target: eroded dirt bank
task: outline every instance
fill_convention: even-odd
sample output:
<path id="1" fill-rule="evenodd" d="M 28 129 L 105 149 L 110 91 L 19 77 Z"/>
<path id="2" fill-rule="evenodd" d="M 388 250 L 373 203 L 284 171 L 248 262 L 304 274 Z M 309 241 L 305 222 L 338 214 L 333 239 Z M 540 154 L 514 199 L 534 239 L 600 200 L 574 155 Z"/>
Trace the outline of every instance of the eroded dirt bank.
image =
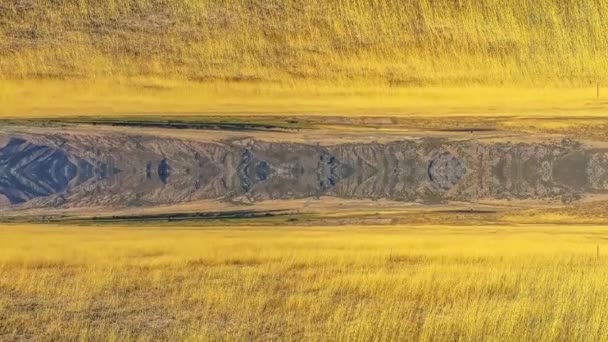
<path id="1" fill-rule="evenodd" d="M 205 131 L 185 134 L 183 138 L 160 131 L 113 129 L 108 130 L 54 129 L 38 129 L 3 131 L 0 138 L 1 202 L 4 215 L 28 212 L 46 213 L 73 212 L 101 215 L 122 210 L 133 214 L 163 208 L 186 207 L 190 210 L 249 208 L 269 204 L 291 203 L 290 209 L 319 211 L 324 201 L 335 206 L 336 201 L 380 209 L 388 203 L 393 207 L 411 206 L 420 209 L 436 206 L 451 208 L 463 203 L 470 209 L 490 203 L 506 203 L 525 206 L 562 206 L 603 196 L 608 190 L 608 148 L 555 136 L 544 136 L 540 139 L 492 132 L 473 138 L 465 132 L 461 134 L 392 136 L 370 141 L 369 137 L 345 142 L 312 136 L 308 141 L 290 142 L 288 133 L 277 139 L 266 139 L 267 135 L 245 134 L 222 137 L 221 133 L 205 136 Z"/>

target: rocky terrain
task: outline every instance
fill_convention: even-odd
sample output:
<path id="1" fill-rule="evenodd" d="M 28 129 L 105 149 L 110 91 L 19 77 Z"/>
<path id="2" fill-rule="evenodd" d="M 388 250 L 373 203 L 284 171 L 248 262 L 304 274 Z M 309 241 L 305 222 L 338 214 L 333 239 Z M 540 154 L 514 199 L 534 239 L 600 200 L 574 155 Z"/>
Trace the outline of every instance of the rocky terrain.
<path id="1" fill-rule="evenodd" d="M 455 141 L 439 138 L 427 138 L 381 143 L 353 143 L 329 145 L 262 141 L 253 139 L 202 142 L 193 140 L 120 133 L 55 133 L 51 130 L 46 133 L 5 133 L 0 139 L 0 201 L 5 211 L 38 208 L 139 208 L 184 203 L 205 199 L 240 204 L 277 200 L 316 198 L 328 196 L 346 199 L 383 200 L 423 204 L 437 204 L 457 201 L 474 203 L 491 200 L 523 201 L 530 200 L 570 203 L 590 195 L 608 192 L 608 150 L 589 148 L 570 140 L 535 143 L 488 142 L 480 140 Z"/>

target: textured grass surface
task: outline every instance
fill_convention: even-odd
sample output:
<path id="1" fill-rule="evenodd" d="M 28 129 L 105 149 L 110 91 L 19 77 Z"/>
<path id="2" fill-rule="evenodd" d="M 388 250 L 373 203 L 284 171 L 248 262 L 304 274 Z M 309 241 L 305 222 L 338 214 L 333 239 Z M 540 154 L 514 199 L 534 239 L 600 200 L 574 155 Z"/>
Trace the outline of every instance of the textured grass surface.
<path id="1" fill-rule="evenodd" d="M 520 82 L 545 84 L 549 82 L 586 84 L 604 80 L 608 71 L 606 25 L 602 19 L 608 15 L 608 3 L 601 1 L 573 1 L 551 0 L 532 1 L 502 0 L 479 1 L 465 0 L 426 0 L 404 1 L 389 0 L 291 1 L 232 0 L 228 1 L 154 0 L 54 0 L 16 0 L 0 5 L 0 29 L 1 39 L 0 75 L 19 77 L 91 77 L 110 74 L 129 75 L 173 76 L 199 81 L 217 80 L 283 82 L 300 79 L 326 80 L 349 83 L 356 79 L 395 85 L 434 85 Z"/>
<path id="2" fill-rule="evenodd" d="M 597 88 L 608 84 L 606 21 L 608 3 L 604 1 L 519 0 L 419 0 L 409 1 L 387 0 L 294 1 L 266 0 L 195 1 L 189 0 L 14 0 L 0 4 L 0 116 L 130 113 L 284 112 L 400 114 L 489 113 L 605 113 L 606 103 L 597 99 Z"/>
<path id="3" fill-rule="evenodd" d="M 334 1 L 226 0 L 13 0 L 0 2 L 0 116 L 18 118 L 94 114 L 231 114 L 406 115 L 443 118 L 447 115 L 605 116 L 608 102 L 603 101 L 608 72 L 608 43 L 607 28 L 608 2 L 565 0 L 344 0 Z M 607 340 L 608 264 L 605 254 L 608 233 L 603 227 L 575 226 L 537 226 L 457 228 L 437 227 L 191 229 L 0 226 L 0 340 L 103 340 L 250 339 L 399 340 Z M 604 123 L 551 121 L 516 120 L 509 123 L 515 129 L 575 132 L 581 136 L 605 139 Z M 580 222 L 580 215 L 605 216 L 602 205 L 562 215 L 529 216 L 530 221 Z"/>
<path id="4" fill-rule="evenodd" d="M 608 303 L 606 244 L 607 232 L 603 227 L 577 226 L 422 227 L 278 228 L 223 229 L 115 228 L 73 228 L 45 226 L 11 226 L 0 228 L 0 339 L 107 339 L 174 340 L 182 338 L 201 339 L 317 339 L 474 340 L 602 340 L 607 338 L 605 308 Z"/>

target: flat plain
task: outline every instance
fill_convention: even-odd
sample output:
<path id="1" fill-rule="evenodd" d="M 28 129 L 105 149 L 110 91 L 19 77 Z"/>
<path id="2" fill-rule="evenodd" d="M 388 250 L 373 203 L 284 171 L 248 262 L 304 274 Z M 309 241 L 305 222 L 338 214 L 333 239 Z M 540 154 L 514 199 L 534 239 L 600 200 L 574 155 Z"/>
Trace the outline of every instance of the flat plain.
<path id="1" fill-rule="evenodd" d="M 418 340 L 601 340 L 606 338 L 606 253 L 606 229 L 601 226 L 506 225 L 498 226 L 413 226 L 279 227 L 233 228 L 228 227 L 188 228 L 173 225 L 151 228 L 126 226 L 98 227 L 23 226 L 3 226 L 0 231 L 0 338 L 5 340 L 52 339 L 126 340 L 225 339 L 301 340 L 305 339 Z"/>
<path id="2" fill-rule="evenodd" d="M 0 5 L 0 113 L 4 117 L 26 117 L 128 114 L 178 114 L 291 113 L 333 115 L 433 115 L 439 118 L 449 115 L 521 115 L 602 116 L 607 107 L 605 99 L 608 65 L 603 57 L 608 51 L 604 18 L 608 13 L 608 5 L 601 1 L 584 2 L 551 0 L 534 1 L 494 0 L 481 2 L 468 0 L 419 0 L 408 2 L 394 0 L 290 1 L 233 0 L 224 2 L 180 0 L 112 0 L 94 1 L 56 0 L 51 3 L 40 0 L 15 0 Z"/>

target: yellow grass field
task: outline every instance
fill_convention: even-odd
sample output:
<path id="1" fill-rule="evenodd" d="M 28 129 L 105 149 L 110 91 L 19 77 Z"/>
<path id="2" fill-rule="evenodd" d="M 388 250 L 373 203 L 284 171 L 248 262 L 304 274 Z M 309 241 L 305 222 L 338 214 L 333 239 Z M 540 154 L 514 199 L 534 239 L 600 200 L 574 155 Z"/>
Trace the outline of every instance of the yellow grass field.
<path id="1" fill-rule="evenodd" d="M 608 0 L 0 0 L 0 120 L 68 117 L 113 118 L 159 118 L 243 120 L 277 116 L 308 118 L 324 131 L 339 134 L 357 130 L 368 138 L 385 131 L 464 129 L 474 138 L 473 127 L 521 133 L 553 133 L 580 140 L 608 141 Z M 567 209 L 523 211 L 467 220 L 469 216 L 447 212 L 432 220 L 420 215 L 397 217 L 392 226 L 361 226 L 363 211 L 317 223 L 327 226 L 285 226 L 287 221 L 233 221 L 223 226 L 134 223 L 101 226 L 0 224 L 0 341 L 54 340 L 105 341 L 249 340 L 446 341 L 608 341 L 608 228 L 596 224 L 608 222 L 608 201 L 572 205 Z M 415 220 L 427 225 L 404 225 Z"/>
<path id="2" fill-rule="evenodd" d="M 269 339 L 292 340 L 312 339 L 337 340 L 513 340 L 604 340 L 608 338 L 606 329 L 608 297 L 608 232 L 603 226 L 494 226 L 472 227 L 412 226 L 386 227 L 218 228 L 190 229 L 175 227 L 142 228 L 112 227 L 8 226 L 0 227 L 0 339 L 125 340 L 229 339 L 234 340 Z"/>
<path id="3" fill-rule="evenodd" d="M 53 0 L 13 0 L 0 3 L 0 115 L 4 117 L 53 116 L 85 114 L 166 113 L 284 113 L 396 115 L 408 114 L 561 115 L 603 115 L 607 109 L 608 61 L 607 27 L 608 3 L 604 1 L 520 0 L 418 0 L 410 1 L 388 0 L 293 1 L 271 0 Z"/>
<path id="4" fill-rule="evenodd" d="M 503 87 L 473 86 L 469 87 L 400 87 L 372 86 L 367 84 L 338 86 L 304 83 L 288 85 L 260 83 L 241 83 L 221 82 L 205 83 L 159 79 L 102 79 L 92 80 L 0 80 L 0 118 L 47 118 L 85 116 L 107 117 L 165 115 L 188 117 L 218 116 L 283 115 L 305 115 L 321 119 L 325 116 L 346 115 L 350 117 L 407 117 L 440 119 L 446 117 L 476 116 L 481 119 L 485 117 L 515 117 L 522 116 L 534 118 L 549 117 L 565 118 L 582 117 L 605 118 L 608 110 L 608 88 L 604 90 L 606 97 L 596 98 L 596 87 L 567 88 Z"/>

